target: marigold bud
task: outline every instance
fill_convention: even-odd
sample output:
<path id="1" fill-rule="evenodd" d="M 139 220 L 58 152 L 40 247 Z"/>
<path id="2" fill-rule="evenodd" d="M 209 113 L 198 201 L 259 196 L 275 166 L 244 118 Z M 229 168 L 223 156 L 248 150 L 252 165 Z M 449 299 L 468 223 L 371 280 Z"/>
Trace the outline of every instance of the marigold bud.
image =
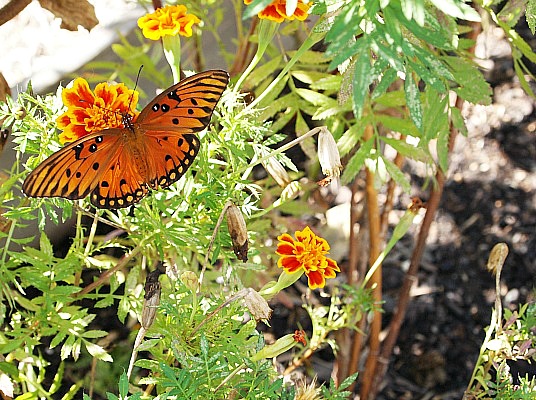
<path id="1" fill-rule="evenodd" d="M 257 361 L 268 358 L 273 358 L 289 350 L 297 344 L 294 338 L 294 334 L 288 334 L 278 339 L 274 344 L 265 346 L 257 353 L 251 357 L 252 361 Z"/>
<path id="2" fill-rule="evenodd" d="M 247 255 L 248 249 L 248 237 L 246 224 L 242 214 L 238 207 L 231 202 L 227 209 L 227 223 L 229 232 L 233 246 L 233 250 L 238 259 L 244 262 L 248 259 Z"/>
<path id="3" fill-rule="evenodd" d="M 191 292 L 196 293 L 198 289 L 199 285 L 199 280 L 196 274 L 192 271 L 185 271 L 181 274 L 180 278 L 182 282 Z"/>

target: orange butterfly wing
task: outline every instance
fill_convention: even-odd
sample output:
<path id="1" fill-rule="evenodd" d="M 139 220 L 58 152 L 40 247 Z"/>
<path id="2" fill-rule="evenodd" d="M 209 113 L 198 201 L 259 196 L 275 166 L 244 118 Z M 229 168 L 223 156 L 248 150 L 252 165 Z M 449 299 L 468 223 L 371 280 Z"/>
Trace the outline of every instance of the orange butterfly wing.
<path id="1" fill-rule="evenodd" d="M 147 154 L 152 155 L 147 160 L 148 185 L 153 189 L 167 187 L 178 180 L 186 171 L 192 163 L 198 152 L 200 145 L 199 140 L 194 133 L 201 131 L 208 125 L 213 111 L 227 85 L 229 77 L 226 71 L 215 70 L 198 74 L 188 78 L 173 86 L 155 98 L 139 115 L 135 126 L 139 124 L 139 130 L 144 132 L 143 137 L 147 147 Z"/>
<path id="2" fill-rule="evenodd" d="M 204 72 L 185 79 L 163 92 L 144 108 L 133 124 L 127 114 L 124 119 L 125 128 L 104 130 L 84 137 L 59 150 L 38 166 L 25 180 L 22 188 L 24 193 L 31 197 L 62 197 L 70 199 L 81 199 L 91 193 L 91 203 L 98 208 L 122 208 L 137 202 L 147 194 L 149 188 L 167 187 L 179 179 L 192 163 L 199 150 L 200 143 L 195 133 L 204 129 L 208 124 L 213 111 L 227 85 L 229 78 L 225 71 L 215 70 Z"/>
<path id="3" fill-rule="evenodd" d="M 28 175 L 23 184 L 22 189 L 27 196 L 34 197 L 62 197 L 73 200 L 84 198 L 97 187 L 101 176 L 107 167 L 117 159 L 123 148 L 122 143 L 122 129 L 110 129 L 91 134 L 69 144 L 50 156 Z"/>

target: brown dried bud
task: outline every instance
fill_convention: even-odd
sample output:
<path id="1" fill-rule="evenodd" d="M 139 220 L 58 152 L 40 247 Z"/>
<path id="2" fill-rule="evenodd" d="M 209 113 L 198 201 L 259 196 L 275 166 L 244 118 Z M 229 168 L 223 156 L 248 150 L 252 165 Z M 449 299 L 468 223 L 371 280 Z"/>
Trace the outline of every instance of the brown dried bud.
<path id="1" fill-rule="evenodd" d="M 256 321 L 262 320 L 264 321 L 269 320 L 272 314 L 272 311 L 267 302 L 261 295 L 254 290 L 250 288 L 248 288 L 246 293 L 244 299 L 245 304 L 252 316 Z"/>
<path id="2" fill-rule="evenodd" d="M 241 212 L 237 206 L 231 203 L 230 204 L 227 209 L 227 223 L 229 232 L 233 245 L 233 250 L 238 259 L 247 263 L 248 241 L 247 229 L 245 221 Z"/>
<path id="3" fill-rule="evenodd" d="M 157 269 L 147 275 L 145 286 L 145 291 L 144 302 L 142 312 L 141 324 L 144 329 L 149 329 L 153 323 L 155 318 L 157 309 L 160 303 L 161 285 L 159 281 L 159 277 L 162 272 Z"/>

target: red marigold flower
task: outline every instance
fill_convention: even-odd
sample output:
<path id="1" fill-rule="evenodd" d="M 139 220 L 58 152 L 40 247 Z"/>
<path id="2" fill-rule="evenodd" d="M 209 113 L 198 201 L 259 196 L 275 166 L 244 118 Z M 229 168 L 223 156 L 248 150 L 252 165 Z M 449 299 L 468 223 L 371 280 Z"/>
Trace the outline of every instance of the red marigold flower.
<path id="1" fill-rule="evenodd" d="M 164 36 L 174 36 L 178 35 L 189 37 L 192 35 L 192 25 L 202 22 L 197 16 L 187 13 L 187 8 L 183 5 L 168 5 L 164 7 L 156 9 L 153 13 L 144 15 L 138 19 L 138 25 L 142 30 L 142 34 L 147 38 L 153 40 L 158 40 Z"/>
<path id="2" fill-rule="evenodd" d="M 302 0 L 297 0 L 296 6 L 294 10 L 289 10 L 290 15 L 287 14 L 287 0 L 273 0 L 265 9 L 258 13 L 258 17 L 261 19 L 268 19 L 280 23 L 286 19 L 291 20 L 297 19 L 301 21 L 305 20 L 308 15 L 308 11 L 311 6 L 311 2 L 306 3 Z M 253 0 L 244 0 L 244 3 L 247 5 L 251 4 Z"/>
<path id="3" fill-rule="evenodd" d="M 303 269 L 308 278 L 308 284 L 311 289 L 321 288 L 325 286 L 325 280 L 335 278 L 337 272 L 341 272 L 335 260 L 326 257 L 330 249 L 330 247 L 326 240 L 314 234 L 310 228 L 306 227 L 303 231 L 295 231 L 296 240 L 288 234 L 283 234 L 278 237 L 279 242 L 276 253 L 281 256 L 278 261 L 278 267 L 282 268 L 288 273 L 293 273 L 301 269 Z"/>
<path id="4" fill-rule="evenodd" d="M 63 89 L 62 94 L 63 104 L 67 107 L 67 111 L 56 119 L 57 127 L 63 131 L 59 136 L 60 143 L 72 142 L 88 134 L 110 128 L 123 127 L 123 117 L 127 112 L 137 118 L 137 114 L 135 110 L 138 100 L 138 92 L 127 88 L 123 83 L 117 84 L 99 83 L 93 92 L 84 78 L 77 78 L 73 83 L 72 87 Z"/>

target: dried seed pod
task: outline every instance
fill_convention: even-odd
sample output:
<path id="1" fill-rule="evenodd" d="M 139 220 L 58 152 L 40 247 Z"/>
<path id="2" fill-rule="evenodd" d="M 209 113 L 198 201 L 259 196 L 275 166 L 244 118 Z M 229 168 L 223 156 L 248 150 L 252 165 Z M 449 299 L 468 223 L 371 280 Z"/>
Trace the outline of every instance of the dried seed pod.
<path id="1" fill-rule="evenodd" d="M 245 221 L 241 212 L 237 206 L 231 203 L 227 209 L 227 223 L 229 232 L 233 245 L 233 250 L 238 259 L 244 262 L 247 262 L 248 242 L 247 229 Z"/>
<path id="2" fill-rule="evenodd" d="M 153 324 L 156 314 L 157 309 L 160 303 L 161 285 L 159 281 L 159 277 L 162 273 L 158 268 L 147 275 L 144 290 L 145 288 L 144 305 L 143 303 L 142 313 L 141 324 L 144 329 L 148 329 Z"/>
<path id="3" fill-rule="evenodd" d="M 261 321 L 266 321 L 270 319 L 272 314 L 272 310 L 269 306 L 267 302 L 259 293 L 249 287 L 244 297 L 244 302 L 252 316 L 256 321 L 263 320 Z"/>

